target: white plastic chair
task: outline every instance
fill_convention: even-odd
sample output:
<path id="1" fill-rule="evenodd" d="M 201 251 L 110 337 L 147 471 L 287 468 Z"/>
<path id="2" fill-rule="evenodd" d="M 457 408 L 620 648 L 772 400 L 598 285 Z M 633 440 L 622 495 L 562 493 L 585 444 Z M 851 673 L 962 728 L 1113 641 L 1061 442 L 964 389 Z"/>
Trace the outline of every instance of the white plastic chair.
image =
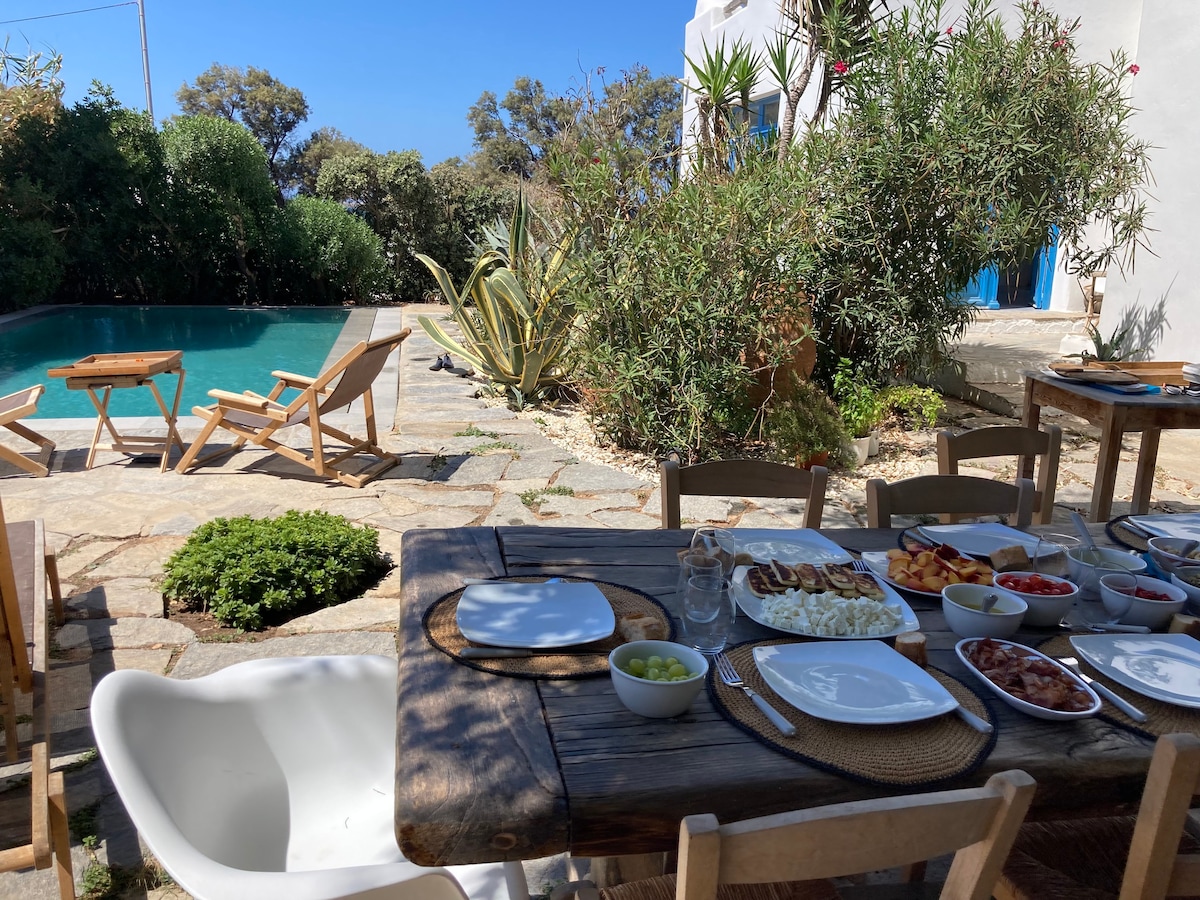
<path id="1" fill-rule="evenodd" d="M 528 892 L 520 862 L 441 868 L 420 867 L 403 858 L 394 836 L 396 661 L 376 655 L 266 659 L 245 662 L 195 680 L 176 680 L 129 669 L 111 673 L 99 682 L 92 697 L 91 717 L 98 748 L 126 808 L 147 845 L 171 876 L 198 900 L 303 900 L 427 898 L 431 900 L 527 900 Z"/>

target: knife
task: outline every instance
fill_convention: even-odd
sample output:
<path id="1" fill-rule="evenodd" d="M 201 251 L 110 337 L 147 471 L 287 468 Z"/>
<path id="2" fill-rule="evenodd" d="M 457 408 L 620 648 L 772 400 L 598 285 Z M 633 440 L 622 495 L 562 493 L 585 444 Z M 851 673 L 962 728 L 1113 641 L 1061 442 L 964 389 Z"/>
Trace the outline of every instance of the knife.
<path id="1" fill-rule="evenodd" d="M 463 659 L 520 658 L 527 658 L 535 656 L 589 655 L 603 654 L 607 656 L 608 650 L 591 650 L 554 648 L 548 649 L 484 647 L 467 647 L 459 651 L 459 657 Z"/>
<path id="2" fill-rule="evenodd" d="M 1066 657 L 1059 660 L 1078 677 L 1098 694 L 1107 700 L 1136 722 L 1143 723 L 1147 721 L 1147 715 L 1114 692 L 1105 685 L 1082 672 L 1077 659 L 1073 657 Z"/>
<path id="3" fill-rule="evenodd" d="M 960 704 L 954 710 L 962 720 L 976 730 L 983 734 L 991 734 L 994 729 L 990 723 L 966 709 L 965 707 Z"/>

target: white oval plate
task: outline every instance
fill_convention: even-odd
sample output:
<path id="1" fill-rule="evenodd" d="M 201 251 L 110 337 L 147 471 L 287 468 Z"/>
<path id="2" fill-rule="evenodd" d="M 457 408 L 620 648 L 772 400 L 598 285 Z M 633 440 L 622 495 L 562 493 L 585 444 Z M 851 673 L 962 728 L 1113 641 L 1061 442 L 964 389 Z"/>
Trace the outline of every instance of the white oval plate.
<path id="1" fill-rule="evenodd" d="M 885 596 L 885 603 L 900 612 L 903 620 L 897 627 L 886 633 L 878 635 L 819 635 L 822 640 L 847 641 L 878 640 L 913 631 L 919 630 L 920 624 L 915 612 L 889 585 L 881 583 L 881 588 Z M 747 566 L 740 566 L 734 569 L 732 581 L 734 597 L 739 607 L 754 621 L 771 629 L 785 633 L 810 637 L 815 637 L 811 632 L 780 628 L 770 624 L 764 619 L 762 610 L 763 600 L 751 592 L 746 585 Z M 876 581 L 881 582 L 877 576 Z"/>
<path id="2" fill-rule="evenodd" d="M 1118 634 L 1074 635 L 1069 640 L 1076 651 L 1100 672 L 1122 685 L 1145 696 L 1180 706 L 1200 708 L 1200 642 L 1188 635 L 1167 633 L 1150 635 Z"/>
<path id="3" fill-rule="evenodd" d="M 736 552 L 747 554 L 758 563 L 768 563 L 773 559 L 788 565 L 794 565 L 801 562 L 818 563 L 833 562 L 847 564 L 852 561 L 851 554 L 813 529 L 733 529 L 731 533 L 735 536 Z"/>
<path id="4" fill-rule="evenodd" d="M 1038 657 L 1052 664 L 1089 696 L 1093 702 L 1092 707 L 1083 711 L 1073 712 L 1048 709 L 1020 699 L 1012 695 L 986 677 L 967 657 L 968 649 L 983 638 L 966 638 L 958 642 L 955 647 L 956 654 L 970 672 L 1003 701 L 1014 708 L 1033 717 L 1050 720 L 1069 720 L 1090 717 L 1100 710 L 1101 700 L 1090 687 L 1055 659 L 1024 645 L 1001 639 L 991 639 L 1002 646 L 1017 648 L 1024 655 Z"/>
<path id="5" fill-rule="evenodd" d="M 529 583 L 512 582 L 470 585 L 464 590 L 457 607 L 457 624 L 464 637 L 475 643 L 498 647 L 523 648 L 550 648 L 572 646 L 606 638 L 613 634 L 616 623 L 611 604 L 595 584 L 584 582 L 551 582 Z"/>
<path id="6" fill-rule="evenodd" d="M 807 714 L 830 721 L 852 724 L 893 724 L 928 719 L 954 710 L 960 704 L 941 684 L 921 668 L 878 639 L 853 643 L 810 642 L 756 647 L 753 652 L 756 664 L 765 681 L 784 700 Z"/>

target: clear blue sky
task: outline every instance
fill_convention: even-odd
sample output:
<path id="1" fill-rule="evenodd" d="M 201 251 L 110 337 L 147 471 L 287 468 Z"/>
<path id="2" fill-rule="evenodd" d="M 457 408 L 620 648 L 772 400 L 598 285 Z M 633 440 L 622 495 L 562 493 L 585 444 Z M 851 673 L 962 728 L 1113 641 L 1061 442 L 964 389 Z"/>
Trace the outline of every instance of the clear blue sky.
<path id="1" fill-rule="evenodd" d="M 537 78 L 552 92 L 564 92 L 580 81 L 583 72 L 603 65 L 611 76 L 640 62 L 656 74 L 682 75 L 684 28 L 695 12 L 695 0 L 648 0 L 627 4 L 604 0 L 591 4 L 558 0 L 283 0 L 210 0 L 204 4 L 174 0 L 145 0 L 151 79 L 156 118 L 160 121 L 178 112 L 173 93 L 215 62 L 242 67 L 256 65 L 304 93 L 312 111 L 301 132 L 329 125 L 377 151 L 417 149 L 429 166 L 449 157 L 468 155 L 474 148 L 465 113 L 485 89 L 502 96 L 522 74 Z M 9 52 L 51 49 L 63 55 L 67 103 L 81 99 L 94 78 L 111 86 L 127 108 L 146 108 L 136 5 L 127 6 L 0 26 L 0 38 L 9 35 Z M 118 0 L 0 0 L 0 21 L 103 6 Z"/>

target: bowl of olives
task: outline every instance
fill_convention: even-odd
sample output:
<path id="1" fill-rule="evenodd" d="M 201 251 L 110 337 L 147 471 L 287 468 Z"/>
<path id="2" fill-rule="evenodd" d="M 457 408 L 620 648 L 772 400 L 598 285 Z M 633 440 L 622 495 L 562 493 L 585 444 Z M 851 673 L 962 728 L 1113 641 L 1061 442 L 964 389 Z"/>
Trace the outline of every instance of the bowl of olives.
<path id="1" fill-rule="evenodd" d="M 667 641 L 643 640 L 626 643 L 614 649 L 609 656 L 610 675 L 618 697 L 629 710 L 645 717 L 666 718 L 680 715 L 688 709 L 703 686 L 709 663 L 704 655 L 685 645 Z"/>

